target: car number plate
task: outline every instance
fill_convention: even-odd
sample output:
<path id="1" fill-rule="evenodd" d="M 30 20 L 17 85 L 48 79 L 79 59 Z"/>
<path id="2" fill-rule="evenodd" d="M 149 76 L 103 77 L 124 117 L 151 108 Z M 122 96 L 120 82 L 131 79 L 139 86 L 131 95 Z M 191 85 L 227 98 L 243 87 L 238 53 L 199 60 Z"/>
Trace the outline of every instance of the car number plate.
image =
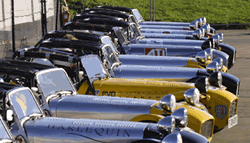
<path id="1" fill-rule="evenodd" d="M 228 127 L 229 129 L 238 124 L 238 115 L 237 114 L 232 117 L 228 119 Z"/>

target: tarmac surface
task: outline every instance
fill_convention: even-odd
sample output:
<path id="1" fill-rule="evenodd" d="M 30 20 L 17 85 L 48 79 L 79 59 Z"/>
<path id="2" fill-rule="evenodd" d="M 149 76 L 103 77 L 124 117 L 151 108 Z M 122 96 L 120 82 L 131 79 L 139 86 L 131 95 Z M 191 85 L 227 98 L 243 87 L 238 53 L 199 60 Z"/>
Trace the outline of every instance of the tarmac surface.
<path id="1" fill-rule="evenodd" d="M 221 31 L 217 31 L 217 33 L 222 32 L 224 35 L 224 39 L 223 43 L 230 45 L 236 48 L 237 52 L 235 65 L 230 69 L 228 73 L 232 74 L 239 78 L 241 80 L 240 89 L 240 93 L 238 109 L 238 118 L 239 116 L 238 124 L 230 129 L 226 128 L 225 128 L 221 131 L 215 134 L 214 134 L 213 138 L 212 143 L 250 143 L 250 30 L 219 30 Z"/>

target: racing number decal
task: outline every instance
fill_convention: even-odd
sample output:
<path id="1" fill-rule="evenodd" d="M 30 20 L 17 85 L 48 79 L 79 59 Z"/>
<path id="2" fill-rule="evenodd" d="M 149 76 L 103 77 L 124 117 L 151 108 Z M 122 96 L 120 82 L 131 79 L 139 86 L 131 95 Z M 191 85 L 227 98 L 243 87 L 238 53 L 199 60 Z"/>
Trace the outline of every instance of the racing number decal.
<path id="1" fill-rule="evenodd" d="M 102 94 L 102 96 L 115 96 L 117 94 L 113 91 L 109 92 L 105 91 L 103 91 Z"/>
<path id="2" fill-rule="evenodd" d="M 145 48 L 145 55 L 156 56 L 167 56 L 167 49 L 165 48 Z"/>

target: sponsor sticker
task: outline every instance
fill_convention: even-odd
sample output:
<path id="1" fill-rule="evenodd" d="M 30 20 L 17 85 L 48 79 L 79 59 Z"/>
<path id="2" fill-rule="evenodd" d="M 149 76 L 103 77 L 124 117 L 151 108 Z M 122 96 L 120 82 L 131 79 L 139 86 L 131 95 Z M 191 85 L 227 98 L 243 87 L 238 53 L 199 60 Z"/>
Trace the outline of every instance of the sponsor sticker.
<path id="1" fill-rule="evenodd" d="M 232 117 L 228 119 L 228 129 L 229 129 L 238 124 L 238 115 L 237 114 Z"/>
<path id="2" fill-rule="evenodd" d="M 225 105 L 219 105 L 215 106 L 215 112 L 216 116 L 220 119 L 224 119 L 226 117 L 227 113 L 227 106 Z"/>
<path id="3" fill-rule="evenodd" d="M 156 56 L 167 56 L 167 48 L 145 48 L 145 55 Z"/>

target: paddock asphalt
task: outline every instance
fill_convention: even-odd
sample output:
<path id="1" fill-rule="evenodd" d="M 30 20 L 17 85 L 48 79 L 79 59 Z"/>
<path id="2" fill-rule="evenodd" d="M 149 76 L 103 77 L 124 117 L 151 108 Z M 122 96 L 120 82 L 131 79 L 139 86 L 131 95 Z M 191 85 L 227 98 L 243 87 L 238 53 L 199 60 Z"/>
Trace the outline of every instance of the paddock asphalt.
<path id="1" fill-rule="evenodd" d="M 237 52 L 235 65 L 229 71 L 229 73 L 234 75 L 238 77 L 241 81 L 240 89 L 240 93 L 238 109 L 238 118 L 239 116 L 238 124 L 230 129 L 226 128 L 219 132 L 215 134 L 213 138 L 212 143 L 250 143 L 250 30 L 220 30 L 216 33 L 221 32 L 224 34 L 224 40 L 223 42 L 236 48 Z"/>
<path id="2" fill-rule="evenodd" d="M 219 132 L 215 134 L 214 134 L 213 138 L 212 143 L 250 143 L 250 30 L 218 30 L 217 33 L 222 32 L 224 35 L 224 40 L 223 42 L 232 46 L 236 48 L 237 52 L 236 61 L 235 65 L 229 70 L 229 73 L 234 75 L 238 77 L 241 81 L 240 93 L 238 109 L 238 118 L 239 116 L 238 124 L 230 129 L 226 128 Z M 4 57 L 9 58 L 12 56 L 12 52 L 9 51 L 10 49 L 5 52 L 2 49 L 0 52 L 1 56 Z M 28 45 L 33 46 L 37 42 L 35 41 L 28 41 Z"/>

